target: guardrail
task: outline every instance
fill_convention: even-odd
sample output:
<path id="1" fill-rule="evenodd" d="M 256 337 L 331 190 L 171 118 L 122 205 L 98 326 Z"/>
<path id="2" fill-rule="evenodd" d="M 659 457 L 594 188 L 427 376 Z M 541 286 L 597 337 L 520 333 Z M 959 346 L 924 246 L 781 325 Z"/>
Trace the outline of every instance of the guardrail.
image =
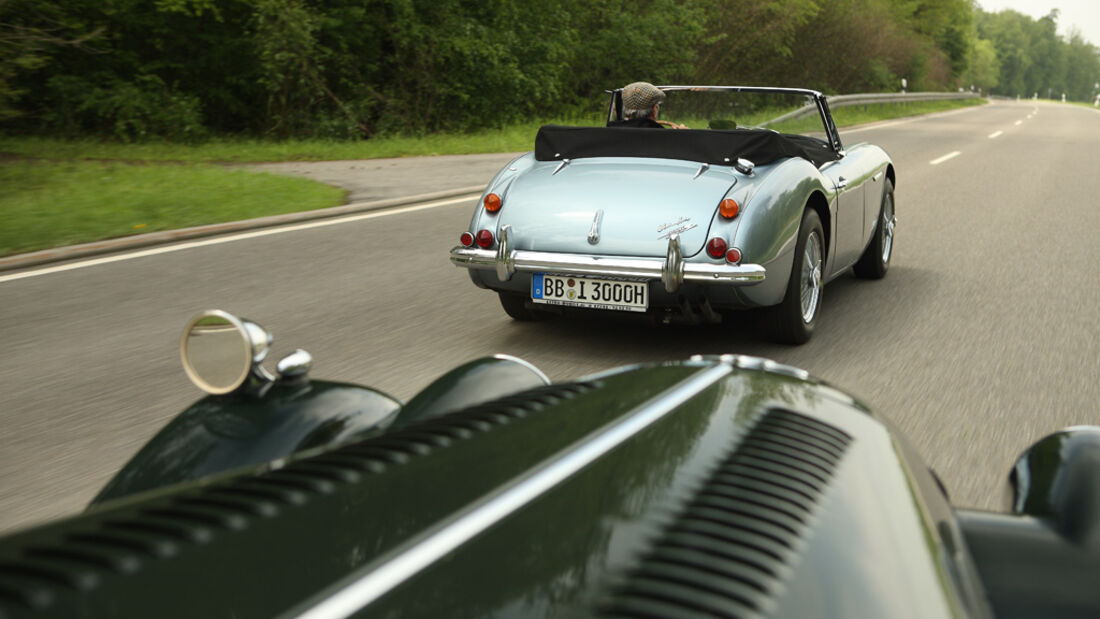
<path id="1" fill-rule="evenodd" d="M 903 103 L 912 101 L 945 100 L 973 98 L 978 97 L 978 94 L 970 92 L 921 92 L 917 93 L 875 93 L 826 96 L 830 107 L 840 107 L 852 105 L 886 103 Z"/>
<path id="2" fill-rule="evenodd" d="M 830 108 L 842 107 L 856 105 L 865 105 L 922 101 L 963 99 L 980 97 L 977 93 L 967 92 L 918 92 L 914 93 L 872 93 L 826 96 Z M 817 108 L 811 104 L 765 122 L 761 126 L 779 123 L 800 118 L 812 114 L 817 114 Z"/>

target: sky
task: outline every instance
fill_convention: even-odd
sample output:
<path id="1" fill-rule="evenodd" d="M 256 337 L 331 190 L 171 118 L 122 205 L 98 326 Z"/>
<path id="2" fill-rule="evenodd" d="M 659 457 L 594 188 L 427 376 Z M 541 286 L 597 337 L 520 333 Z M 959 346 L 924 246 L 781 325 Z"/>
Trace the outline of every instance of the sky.
<path id="1" fill-rule="evenodd" d="M 1061 11 L 1057 22 L 1059 34 L 1068 39 L 1068 32 L 1071 27 L 1076 27 L 1084 39 L 1095 46 L 1100 47 L 1100 0 L 976 0 L 983 10 L 992 13 L 1007 9 L 1011 9 L 1033 18 L 1038 19 L 1050 13 L 1052 9 L 1057 8 Z"/>

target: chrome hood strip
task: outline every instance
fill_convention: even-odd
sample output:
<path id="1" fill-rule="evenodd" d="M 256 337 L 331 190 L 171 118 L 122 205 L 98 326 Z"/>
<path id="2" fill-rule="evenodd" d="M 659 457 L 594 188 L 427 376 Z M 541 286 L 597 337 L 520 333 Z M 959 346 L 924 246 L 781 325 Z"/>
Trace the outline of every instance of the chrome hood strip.
<path id="1" fill-rule="evenodd" d="M 555 487 L 661 419 L 732 372 L 732 366 L 724 360 L 721 364 L 696 373 L 607 425 L 589 434 L 555 456 L 529 470 L 449 519 L 439 523 L 417 538 L 393 550 L 378 560 L 362 568 L 328 590 L 282 616 L 315 619 L 345 618 L 351 616 L 399 585 Z"/>

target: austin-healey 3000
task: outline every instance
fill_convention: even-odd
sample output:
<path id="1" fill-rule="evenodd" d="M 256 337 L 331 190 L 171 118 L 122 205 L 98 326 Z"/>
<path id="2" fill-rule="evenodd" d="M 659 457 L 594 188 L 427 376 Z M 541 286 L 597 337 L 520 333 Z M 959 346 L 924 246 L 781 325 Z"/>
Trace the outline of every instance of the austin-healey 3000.
<path id="1" fill-rule="evenodd" d="M 607 311 L 645 313 L 660 321 L 716 322 L 737 316 L 737 310 L 760 308 L 774 340 L 796 344 L 808 341 L 819 318 L 824 283 L 852 270 L 859 277 L 882 278 L 889 267 L 896 221 L 893 194 L 897 179 L 893 162 L 880 147 L 864 143 L 843 147 L 824 95 L 813 90 L 726 86 L 665 86 L 661 114 L 689 129 L 623 128 L 623 90 L 612 91 L 607 126 L 542 126 L 532 151 L 513 160 L 490 181 L 459 244 L 450 251 L 452 263 L 467 268 L 474 285 L 496 291 L 507 314 L 518 320 L 532 320 L 558 313 Z"/>

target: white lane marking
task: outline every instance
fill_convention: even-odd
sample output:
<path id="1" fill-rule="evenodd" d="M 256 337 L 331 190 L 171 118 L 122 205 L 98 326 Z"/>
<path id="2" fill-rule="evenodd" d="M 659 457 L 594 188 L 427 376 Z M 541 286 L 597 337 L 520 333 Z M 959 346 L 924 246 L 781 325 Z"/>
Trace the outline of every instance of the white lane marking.
<path id="1" fill-rule="evenodd" d="M 353 222 L 418 211 L 461 203 L 468 203 L 475 194 L 467 196 L 432 202 L 418 205 L 343 217 L 321 220 L 307 223 L 270 228 L 249 232 L 215 237 L 198 241 L 194 241 L 77 262 L 7 275 L 0 275 L 0 283 L 134 259 L 261 237 Z"/>
<path id="2" fill-rule="evenodd" d="M 1013 124 L 1016 126 L 1018 126 L 1022 124 L 1023 122 L 1022 120 L 1018 120 Z"/>
<path id="3" fill-rule="evenodd" d="M 954 151 L 943 156 L 928 162 L 932 165 L 937 165 L 953 158 L 961 154 L 961 151 Z"/>
<path id="4" fill-rule="evenodd" d="M 997 137 L 1003 134 L 1003 131 L 998 130 L 988 136 L 988 138 L 992 139 Z"/>

